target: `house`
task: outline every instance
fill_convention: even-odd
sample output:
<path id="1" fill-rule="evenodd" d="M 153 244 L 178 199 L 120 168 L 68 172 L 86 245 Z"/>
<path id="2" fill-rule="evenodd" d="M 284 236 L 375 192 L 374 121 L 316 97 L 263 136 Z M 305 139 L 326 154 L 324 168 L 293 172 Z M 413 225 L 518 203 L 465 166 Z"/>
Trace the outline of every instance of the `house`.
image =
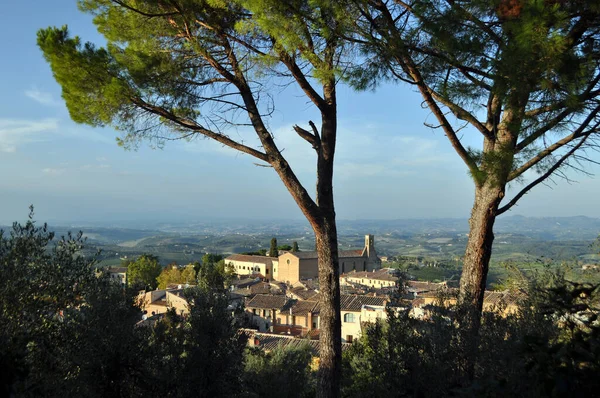
<path id="1" fill-rule="evenodd" d="M 276 318 L 276 322 L 273 326 L 273 332 L 297 336 L 306 336 L 317 337 L 320 326 L 319 310 L 320 306 L 318 299 L 316 300 L 291 300 L 288 302 L 287 311 L 283 311 L 278 314 Z"/>
<path id="2" fill-rule="evenodd" d="M 170 290 L 164 289 L 140 293 L 139 298 L 141 301 L 141 307 L 147 316 L 152 316 L 166 313 L 169 309 L 173 308 L 180 315 L 187 315 L 189 312 L 188 304 L 183 295 L 184 289 L 172 289 Z"/>
<path id="3" fill-rule="evenodd" d="M 389 268 L 384 269 L 358 272 L 354 271 L 344 274 L 340 276 L 340 286 L 353 285 L 360 285 L 375 289 L 392 288 L 396 288 L 398 281 L 398 277 L 397 270 Z"/>
<path id="4" fill-rule="evenodd" d="M 309 252 L 287 252 L 279 256 L 278 263 L 273 265 L 273 276 L 275 280 L 293 284 L 302 279 L 318 278 L 318 258 L 316 250 Z M 381 268 L 381 262 L 376 253 L 373 235 L 365 235 L 365 248 L 356 250 L 339 250 L 338 253 L 340 275 L 353 270 L 360 271 L 372 271 Z"/>
<path id="5" fill-rule="evenodd" d="M 108 274 L 111 280 L 113 280 L 123 286 L 126 286 L 127 282 L 127 267 L 109 267 L 106 271 Z"/>
<path id="6" fill-rule="evenodd" d="M 246 301 L 245 307 L 251 325 L 258 328 L 259 331 L 270 331 L 274 323 L 274 320 L 279 316 L 280 318 L 280 313 L 289 309 L 288 303 L 291 305 L 291 300 L 284 295 L 258 294 Z"/>
<path id="7" fill-rule="evenodd" d="M 379 319 L 387 319 L 386 307 L 388 299 L 384 297 L 365 296 L 357 295 L 341 295 L 340 307 L 341 313 L 341 328 L 342 342 L 351 343 L 361 336 L 364 324 L 369 323 L 374 323 Z"/>
<path id="8" fill-rule="evenodd" d="M 313 297 L 309 300 L 298 300 L 279 295 L 257 295 L 246 303 L 246 310 L 251 320 L 251 324 L 261 331 L 270 331 L 274 333 L 303 337 L 318 338 L 320 326 L 320 308 L 319 295 Z M 358 295 L 341 295 L 341 324 L 342 342 L 350 343 L 361 335 L 366 323 L 374 323 L 379 319 L 385 319 L 387 315 L 386 310 L 389 298 L 385 297 Z"/>
<path id="9" fill-rule="evenodd" d="M 448 288 L 435 291 L 429 291 L 418 295 L 412 302 L 410 313 L 411 316 L 420 319 L 428 319 L 430 306 L 438 305 L 442 299 L 445 306 L 452 306 L 457 304 L 457 289 Z M 517 313 L 519 309 L 519 301 L 524 297 L 523 293 L 517 292 L 512 292 L 506 291 L 485 291 L 482 310 L 488 312 L 495 312 L 503 317 L 508 315 Z"/>
<path id="10" fill-rule="evenodd" d="M 273 269 L 277 264 L 278 259 L 273 257 L 238 254 L 234 254 L 225 258 L 225 263 L 232 266 L 237 275 L 248 275 L 259 276 L 269 280 L 273 280 Z"/>

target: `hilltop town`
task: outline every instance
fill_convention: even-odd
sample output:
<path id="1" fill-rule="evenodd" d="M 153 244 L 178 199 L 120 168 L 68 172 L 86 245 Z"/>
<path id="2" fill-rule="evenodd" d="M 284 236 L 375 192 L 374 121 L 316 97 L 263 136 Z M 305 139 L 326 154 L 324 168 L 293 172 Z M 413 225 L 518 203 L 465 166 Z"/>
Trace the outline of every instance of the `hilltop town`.
<path id="1" fill-rule="evenodd" d="M 248 345 L 268 350 L 280 344 L 286 345 L 293 344 L 290 339 L 304 339 L 309 341 L 317 357 L 320 322 L 320 300 L 317 253 L 313 251 L 297 251 L 279 250 L 276 257 L 247 254 L 233 254 L 226 257 L 223 262 L 234 275 L 228 282 L 229 308 L 243 326 L 242 330 L 249 338 Z M 341 290 L 340 310 L 342 342 L 348 344 L 360 338 L 366 326 L 387 318 L 388 311 L 407 311 L 413 318 L 426 319 L 430 308 L 441 299 L 450 304 L 456 304 L 457 281 L 435 282 L 407 280 L 398 269 L 382 267 L 382 260 L 377 254 L 374 235 L 365 235 L 364 247 L 352 250 L 339 250 L 339 274 Z M 171 310 L 185 317 L 189 312 L 189 306 L 184 297 L 183 291 L 194 284 L 171 284 L 163 288 L 140 293 L 143 313 L 140 317 L 140 325 L 154 323 Z M 517 311 L 518 293 L 489 291 L 485 295 L 484 310 L 507 314 Z M 122 285 L 127 284 L 127 267 L 112 267 L 107 270 L 113 280 Z M 261 341 L 269 342 L 261 345 Z"/>

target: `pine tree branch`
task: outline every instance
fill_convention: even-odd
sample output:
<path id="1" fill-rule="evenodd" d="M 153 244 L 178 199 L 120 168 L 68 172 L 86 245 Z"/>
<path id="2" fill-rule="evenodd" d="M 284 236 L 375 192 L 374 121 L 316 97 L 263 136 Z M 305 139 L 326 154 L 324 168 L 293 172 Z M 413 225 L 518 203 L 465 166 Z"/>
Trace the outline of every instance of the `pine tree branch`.
<path id="1" fill-rule="evenodd" d="M 389 42 L 395 44 L 390 49 L 392 56 L 418 88 L 427 105 L 437 119 L 440 125 L 451 144 L 459 156 L 467 166 L 472 175 L 476 175 L 480 172 L 477 164 L 462 144 L 452 126 L 436 102 L 434 96 L 435 92 L 428 86 L 422 77 L 418 67 L 404 46 L 403 40 L 395 29 L 394 20 L 387 6 L 380 1 L 375 1 L 374 5 L 384 18 L 381 22 L 386 24 L 388 32 L 390 33 Z"/>
<path id="2" fill-rule="evenodd" d="M 164 118 L 180 126 L 205 136 L 231 148 L 250 155 L 267 163 L 270 163 L 269 157 L 264 153 L 235 141 L 224 135 L 205 128 L 194 121 L 189 119 L 179 117 L 171 112 L 161 107 L 150 104 L 139 98 L 133 97 L 129 99 L 136 105 L 147 112 Z"/>
<path id="3" fill-rule="evenodd" d="M 123 1 L 119 0 L 111 0 L 112 2 L 129 10 L 138 14 L 149 18 L 162 17 L 166 17 L 170 16 L 179 15 L 179 11 L 170 12 L 162 13 L 150 13 L 142 11 L 134 7 L 129 5 Z"/>
<path id="4" fill-rule="evenodd" d="M 314 133 L 310 133 L 310 132 L 302 128 L 297 125 L 294 125 L 293 128 L 299 136 L 311 144 L 314 149 L 318 152 L 320 145 L 320 138 L 316 130 L 316 127 L 312 121 L 309 122 L 313 129 Z"/>
<path id="5" fill-rule="evenodd" d="M 280 55 L 281 60 L 291 73 L 293 77 L 296 81 L 300 87 L 317 108 L 322 112 L 326 112 L 329 108 L 328 105 L 322 97 L 320 96 L 307 79 L 305 74 L 300 68 L 292 57 L 288 54 L 284 52 L 281 52 Z"/>
<path id="6" fill-rule="evenodd" d="M 562 164 L 578 150 L 585 142 L 590 136 L 593 131 L 598 131 L 597 128 L 598 124 L 596 124 L 596 128 L 592 129 L 588 134 L 584 135 L 580 141 L 570 150 L 564 155 L 551 167 L 542 175 L 533 181 L 525 187 L 518 193 L 505 205 L 499 208 L 496 213 L 496 216 L 498 216 L 509 210 L 511 208 L 517 203 L 520 198 L 526 194 L 533 188 L 544 181 L 558 169 L 560 168 Z"/>
<path id="7" fill-rule="evenodd" d="M 430 89 L 430 91 L 433 97 L 434 98 L 448 108 L 457 118 L 468 122 L 474 127 L 485 137 L 493 141 L 493 137 L 491 133 L 484 124 L 483 124 L 474 116 L 469 112 L 463 108 L 437 93 L 434 90 Z"/>
<path id="8" fill-rule="evenodd" d="M 540 152 L 534 157 L 518 168 L 510 173 L 508 179 L 509 182 L 517 178 L 537 164 L 559 149 L 580 137 L 587 136 L 598 131 L 597 129 L 598 123 L 594 128 L 587 130 L 586 129 L 592 122 L 600 111 L 600 106 L 599 106 L 591 112 L 588 116 L 573 133 L 556 142 Z"/>

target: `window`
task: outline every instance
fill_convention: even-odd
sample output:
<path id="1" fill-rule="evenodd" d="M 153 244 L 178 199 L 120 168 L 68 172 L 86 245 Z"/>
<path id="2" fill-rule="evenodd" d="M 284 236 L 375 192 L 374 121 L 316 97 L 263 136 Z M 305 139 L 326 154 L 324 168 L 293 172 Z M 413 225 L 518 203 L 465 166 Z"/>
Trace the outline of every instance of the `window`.
<path id="1" fill-rule="evenodd" d="M 342 268 L 341 272 L 344 273 L 345 273 L 345 264 L 346 263 L 342 262 Z"/>
<path id="2" fill-rule="evenodd" d="M 347 335 L 346 338 L 346 342 L 348 343 L 352 343 L 353 339 L 353 336 L 351 335 Z"/>
<path id="3" fill-rule="evenodd" d="M 353 323 L 355 322 L 354 315 L 353 313 L 348 313 L 344 314 L 344 322 L 347 323 Z"/>
<path id="4" fill-rule="evenodd" d="M 364 261 L 363 264 L 363 271 L 366 271 L 366 261 Z"/>
<path id="5" fill-rule="evenodd" d="M 288 258 L 287 262 L 288 266 L 290 264 L 290 260 Z"/>
<path id="6" fill-rule="evenodd" d="M 266 269 L 266 275 L 270 274 L 269 273 L 269 269 Z"/>

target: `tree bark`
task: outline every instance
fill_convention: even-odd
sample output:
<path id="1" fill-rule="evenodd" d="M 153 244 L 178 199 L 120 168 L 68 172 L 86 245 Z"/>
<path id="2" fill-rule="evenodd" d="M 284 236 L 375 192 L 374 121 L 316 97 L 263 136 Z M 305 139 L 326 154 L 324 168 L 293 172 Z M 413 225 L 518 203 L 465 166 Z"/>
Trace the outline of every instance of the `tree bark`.
<path id="1" fill-rule="evenodd" d="M 316 201 L 321 213 L 321 224 L 314 227 L 319 266 L 319 283 L 321 296 L 320 315 L 321 322 L 320 329 L 320 361 L 317 392 L 317 397 L 324 398 L 335 398 L 340 396 L 341 370 L 341 329 L 338 245 L 333 192 L 333 170 L 337 128 L 337 118 L 335 80 L 324 86 L 324 98 L 327 104 L 327 108 L 322 110 L 322 120 L 320 144 L 317 148 L 317 174 Z"/>
<path id="2" fill-rule="evenodd" d="M 319 265 L 320 305 L 320 362 L 318 378 L 317 397 L 339 397 L 340 391 L 341 369 L 341 334 L 340 295 L 338 265 L 338 253 L 337 234 L 335 222 L 335 215 L 331 213 L 330 217 L 325 217 L 323 225 L 316 234 L 316 241 Z"/>
<path id="3" fill-rule="evenodd" d="M 469 221 L 470 231 L 464 258 L 462 275 L 460 282 L 459 305 L 459 315 L 458 320 L 460 331 L 461 359 L 460 363 L 466 377 L 470 380 L 474 375 L 474 365 L 477 354 L 479 330 L 488 271 L 494 237 L 493 228 L 496 217 L 496 213 L 501 200 L 504 195 L 504 187 L 484 185 L 476 188 L 474 203 Z"/>

